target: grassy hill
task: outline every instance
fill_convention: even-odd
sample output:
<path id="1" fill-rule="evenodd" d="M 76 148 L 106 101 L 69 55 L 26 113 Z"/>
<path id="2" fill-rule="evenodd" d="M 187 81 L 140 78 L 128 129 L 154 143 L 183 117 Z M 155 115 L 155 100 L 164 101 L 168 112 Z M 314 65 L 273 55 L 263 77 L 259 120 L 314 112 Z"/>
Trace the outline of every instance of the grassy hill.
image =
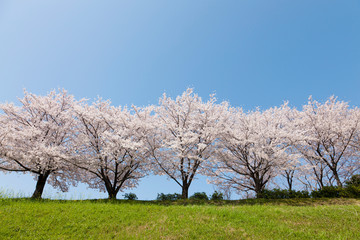
<path id="1" fill-rule="evenodd" d="M 127 201 L 85 200 L 81 201 L 61 200 L 48 200 L 34 201 L 27 199 L 6 199 L 0 199 L 0 239 L 227 239 L 360 239 L 360 200 L 352 199 L 316 199 L 282 200 L 248 200 L 212 202 L 194 201 L 157 202 L 153 201 Z"/>

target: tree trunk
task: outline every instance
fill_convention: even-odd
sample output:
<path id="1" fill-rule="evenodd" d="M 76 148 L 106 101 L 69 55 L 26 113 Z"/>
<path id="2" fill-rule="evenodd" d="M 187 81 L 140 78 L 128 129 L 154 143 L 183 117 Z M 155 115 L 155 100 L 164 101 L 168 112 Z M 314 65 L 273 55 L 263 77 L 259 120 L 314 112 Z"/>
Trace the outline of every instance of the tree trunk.
<path id="1" fill-rule="evenodd" d="M 323 179 L 324 178 L 323 174 L 324 176 L 323 171 L 324 171 L 322 167 L 321 167 L 319 172 L 317 171 L 315 167 L 314 166 L 313 171 L 315 175 L 316 179 L 315 179 L 318 185 L 319 185 L 319 189 L 322 189 L 324 186 Z"/>
<path id="2" fill-rule="evenodd" d="M 263 198 L 262 191 L 262 190 L 257 189 L 256 191 L 255 189 L 256 194 L 256 198 Z"/>
<path id="3" fill-rule="evenodd" d="M 255 184 L 255 188 L 256 198 L 260 198 L 264 197 L 262 195 L 264 187 L 264 184 L 260 181 L 262 180 L 256 179 L 254 179 Z"/>
<path id="4" fill-rule="evenodd" d="M 291 193 L 292 189 L 292 180 L 288 179 L 288 189 Z"/>
<path id="5" fill-rule="evenodd" d="M 115 187 L 112 186 L 109 182 L 105 182 L 106 189 L 108 194 L 108 199 L 115 200 L 117 195 L 118 191 L 116 191 Z"/>
<path id="6" fill-rule="evenodd" d="M 337 172 L 338 171 L 334 171 L 333 169 L 333 172 L 335 179 L 337 183 L 338 188 L 339 187 L 342 187 L 342 183 Z"/>
<path id="7" fill-rule="evenodd" d="M 105 186 L 105 188 L 108 194 L 108 199 L 115 200 L 117 195 L 118 191 L 116 191 L 116 182 L 113 184 L 112 184 L 107 175 L 103 174 L 102 177 L 103 182 Z"/>
<path id="8" fill-rule="evenodd" d="M 39 174 L 38 179 L 36 184 L 36 188 L 31 198 L 34 199 L 40 199 L 42 198 L 42 194 L 46 183 L 46 181 L 49 175 L 50 174 L 47 173 L 43 174 Z"/>
<path id="9" fill-rule="evenodd" d="M 188 192 L 189 188 L 188 184 L 184 184 L 183 182 L 182 189 L 182 199 L 188 199 Z"/>
<path id="10" fill-rule="evenodd" d="M 108 191 L 108 199 L 115 200 L 117 196 L 117 192 L 115 191 Z"/>
<path id="11" fill-rule="evenodd" d="M 292 191 L 293 180 L 293 176 L 294 172 L 293 170 L 288 171 L 290 172 L 286 171 L 285 170 L 286 174 L 286 177 L 288 185 L 288 190 L 291 191 Z"/>

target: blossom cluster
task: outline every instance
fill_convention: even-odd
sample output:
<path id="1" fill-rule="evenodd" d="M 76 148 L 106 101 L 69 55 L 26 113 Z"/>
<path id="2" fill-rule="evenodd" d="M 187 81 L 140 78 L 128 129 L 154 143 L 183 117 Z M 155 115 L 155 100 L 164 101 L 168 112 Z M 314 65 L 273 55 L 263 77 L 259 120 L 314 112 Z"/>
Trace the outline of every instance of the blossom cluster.
<path id="1" fill-rule="evenodd" d="M 99 98 L 91 103 L 85 99 L 77 100 L 65 90 L 51 91 L 47 96 L 39 96 L 25 91 L 19 107 L 11 103 L 0 104 L 0 170 L 32 173 L 38 181 L 33 197 L 40 197 L 46 182 L 66 192 L 69 185 L 83 182 L 94 188 L 107 192 L 110 198 L 116 198 L 117 193 L 127 188 L 136 187 L 140 179 L 150 173 L 167 176 L 178 184 L 182 190 L 182 197 L 187 199 L 189 187 L 198 174 L 207 175 L 211 183 L 218 185 L 220 189 L 234 189 L 239 192 L 250 191 L 259 194 L 279 177 L 284 179 L 289 189 L 293 188 L 295 183 L 306 188 L 321 188 L 328 185 L 340 186 L 352 175 L 359 171 L 360 130 L 360 110 L 356 107 L 350 107 L 347 102 L 340 101 L 335 97 L 331 97 L 324 103 L 317 102 L 310 97 L 307 103 L 300 110 L 293 108 L 286 102 L 279 107 L 245 112 L 241 108 L 233 107 L 227 102 L 218 103 L 215 95 L 211 95 L 206 102 L 189 88 L 184 93 L 174 99 L 164 94 L 157 105 L 129 108 L 112 105 L 110 101 Z"/>

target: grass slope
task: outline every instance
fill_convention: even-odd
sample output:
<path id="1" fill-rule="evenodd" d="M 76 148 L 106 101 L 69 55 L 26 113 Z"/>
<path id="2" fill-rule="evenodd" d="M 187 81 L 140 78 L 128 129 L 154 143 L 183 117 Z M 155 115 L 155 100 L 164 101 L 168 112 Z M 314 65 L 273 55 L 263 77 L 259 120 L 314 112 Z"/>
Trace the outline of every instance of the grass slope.
<path id="1" fill-rule="evenodd" d="M 185 201 L 169 202 L 133 201 L 117 201 L 113 202 L 104 200 L 92 201 L 66 201 L 52 200 L 34 201 L 26 199 L 0 199 L 0 239 L 227 239 L 360 239 L 360 200 L 352 199 L 328 199 L 278 200 L 269 201 L 259 200 L 208 202 L 210 203 Z"/>

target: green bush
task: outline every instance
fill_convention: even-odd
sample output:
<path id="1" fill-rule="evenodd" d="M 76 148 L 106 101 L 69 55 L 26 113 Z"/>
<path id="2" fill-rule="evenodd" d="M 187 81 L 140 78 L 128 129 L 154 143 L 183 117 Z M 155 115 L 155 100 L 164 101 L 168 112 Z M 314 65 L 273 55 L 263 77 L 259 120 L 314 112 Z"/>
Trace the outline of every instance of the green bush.
<path id="1" fill-rule="evenodd" d="M 138 199 L 135 193 L 125 193 L 124 195 L 124 199 L 131 200 L 137 200 Z"/>
<path id="2" fill-rule="evenodd" d="M 360 186 L 360 174 L 355 174 L 357 175 L 353 175 L 350 179 L 351 180 L 346 181 L 345 184 L 347 187 L 350 186 Z"/>
<path id="3" fill-rule="evenodd" d="M 172 194 L 167 194 L 161 193 L 159 194 L 158 192 L 156 200 L 165 201 L 172 201 L 181 199 L 181 194 L 176 193 Z"/>
<path id="4" fill-rule="evenodd" d="M 314 190 L 311 194 L 311 197 L 316 198 L 324 198 L 322 197 L 330 198 L 349 197 L 349 194 L 345 188 L 343 188 L 335 186 L 326 186 L 318 190 Z"/>
<path id="5" fill-rule="evenodd" d="M 205 192 L 197 192 L 193 194 L 190 198 L 190 199 L 201 200 L 209 200 L 208 197 Z"/>
<path id="6" fill-rule="evenodd" d="M 316 198 L 324 198 L 322 197 L 331 198 L 337 198 L 341 197 L 346 198 L 359 198 L 360 196 L 360 186 L 356 185 L 347 184 L 345 188 L 334 186 L 326 186 L 318 190 L 316 190 L 311 193 L 311 197 Z"/>
<path id="7" fill-rule="evenodd" d="M 261 198 L 270 199 L 281 199 L 300 198 L 309 198 L 310 196 L 308 191 L 297 191 L 293 190 L 279 189 L 276 188 L 271 190 L 265 189 L 260 195 Z"/>
<path id="8" fill-rule="evenodd" d="M 344 193 L 345 191 L 346 195 L 345 197 L 356 198 L 360 198 L 360 185 L 349 185 L 344 188 Z M 343 195 L 342 197 L 344 197 Z"/>
<path id="9" fill-rule="evenodd" d="M 331 198 L 337 198 L 343 196 L 344 196 L 344 194 L 343 189 L 338 187 L 332 186 L 324 186 L 323 188 L 316 190 L 312 191 L 311 196 L 311 197 L 316 198 L 324 198 L 322 197 Z"/>
<path id="10" fill-rule="evenodd" d="M 216 201 L 217 200 L 223 200 L 223 194 L 219 192 L 215 191 L 211 196 L 212 197 L 209 199 L 214 200 Z"/>

